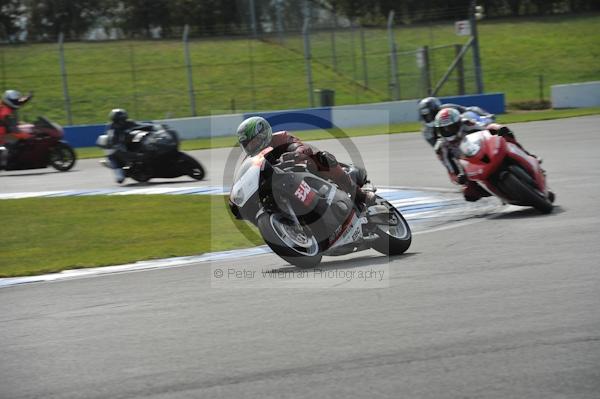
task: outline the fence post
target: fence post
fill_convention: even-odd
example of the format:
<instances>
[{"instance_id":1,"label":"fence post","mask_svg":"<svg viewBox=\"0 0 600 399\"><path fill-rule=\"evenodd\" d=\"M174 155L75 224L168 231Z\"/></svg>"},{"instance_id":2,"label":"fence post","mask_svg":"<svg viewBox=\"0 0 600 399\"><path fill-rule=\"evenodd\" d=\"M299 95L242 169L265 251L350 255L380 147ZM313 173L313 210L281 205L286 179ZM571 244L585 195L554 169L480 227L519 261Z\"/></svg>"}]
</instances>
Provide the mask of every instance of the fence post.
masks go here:
<instances>
[{"instance_id":1,"label":"fence post","mask_svg":"<svg viewBox=\"0 0 600 399\"><path fill-rule=\"evenodd\" d=\"M544 84L544 74L543 76L542 74L538 76L539 86L539 95L540 103L543 103L544 101L544 90L543 92Z\"/></svg>"},{"instance_id":2,"label":"fence post","mask_svg":"<svg viewBox=\"0 0 600 399\"><path fill-rule=\"evenodd\" d=\"M6 77L5 58L5 53L3 48L1 51L1 58L0 63L1 61L2 82L2 89L3 91L7 89L6 84Z\"/></svg>"},{"instance_id":3,"label":"fence post","mask_svg":"<svg viewBox=\"0 0 600 399\"><path fill-rule=\"evenodd\" d=\"M256 110L256 97L255 76L254 63L253 50L253 46L252 39L248 38L248 58L249 64L250 80L252 97L251 100L251 107L253 111Z\"/></svg>"},{"instance_id":4,"label":"fence post","mask_svg":"<svg viewBox=\"0 0 600 399\"><path fill-rule=\"evenodd\" d=\"M463 60L461 56L457 64L457 73L458 77L457 81L458 85L458 91L459 95L464 95L465 93L465 86L464 67ZM457 58L461 51L461 45L459 44L455 44L454 49L455 47L455 58L456 56Z\"/></svg>"},{"instance_id":5,"label":"fence post","mask_svg":"<svg viewBox=\"0 0 600 399\"><path fill-rule=\"evenodd\" d=\"M309 103L311 108L314 107L314 99L313 86L311 64L311 53L310 36L309 27L310 21L307 16L304 21L303 30L302 30L304 41L304 53L306 68L306 73Z\"/></svg>"},{"instance_id":6,"label":"fence post","mask_svg":"<svg viewBox=\"0 0 600 399\"><path fill-rule=\"evenodd\" d=\"M387 29L388 31L388 37L390 49L390 56L391 80L390 85L392 88L393 97L392 95L392 100L398 100L400 96L400 91L398 77L397 54L396 46L395 42L393 29L394 17L395 13L394 10L390 10L388 17Z\"/></svg>"},{"instance_id":7,"label":"fence post","mask_svg":"<svg viewBox=\"0 0 600 399\"><path fill-rule=\"evenodd\" d=\"M283 45L285 41L284 38L283 18L282 11L282 4L283 0L277 0L276 5L277 30L278 32L279 39L280 45Z\"/></svg>"},{"instance_id":8,"label":"fence post","mask_svg":"<svg viewBox=\"0 0 600 399\"><path fill-rule=\"evenodd\" d=\"M68 125L72 125L71 101L70 99L68 87L66 67L65 63L64 50L64 36L62 32L59 35L58 43L59 45L59 56L61 72L63 91L64 98L65 102L65 107L67 118Z\"/></svg>"},{"instance_id":9,"label":"fence post","mask_svg":"<svg viewBox=\"0 0 600 399\"><path fill-rule=\"evenodd\" d=\"M137 83L136 72L134 53L133 45L129 43L129 53L130 57L129 57L131 73L133 89L134 109L134 116L136 119L139 118L138 109Z\"/></svg>"},{"instance_id":10,"label":"fence post","mask_svg":"<svg viewBox=\"0 0 600 399\"><path fill-rule=\"evenodd\" d=\"M355 29L355 24L352 19L350 23L351 43L351 49L352 65L353 77L355 96L355 102L358 103L358 84L357 86L358 79L357 64L356 60Z\"/></svg>"},{"instance_id":11,"label":"fence post","mask_svg":"<svg viewBox=\"0 0 600 399\"><path fill-rule=\"evenodd\" d=\"M443 76L438 82L432 92L432 96L436 96L438 92L445 83L458 64L461 59L465 54L468 49L472 46L473 38L471 37L466 44L463 45L459 53L454 60Z\"/></svg>"},{"instance_id":12,"label":"fence post","mask_svg":"<svg viewBox=\"0 0 600 399\"><path fill-rule=\"evenodd\" d=\"M251 27L253 37L256 38L257 36L257 32L256 13L254 0L249 0Z\"/></svg>"},{"instance_id":13,"label":"fence post","mask_svg":"<svg viewBox=\"0 0 600 399\"><path fill-rule=\"evenodd\" d=\"M185 24L183 35L182 41L183 39L185 61L187 73L188 86L188 90L190 99L190 104L192 116L196 116L196 106L194 90L192 69L191 58L189 50L189 25Z\"/></svg>"},{"instance_id":14,"label":"fence post","mask_svg":"<svg viewBox=\"0 0 600 399\"><path fill-rule=\"evenodd\" d=\"M469 15L471 30L472 39L473 59L474 64L476 81L477 89L478 94L482 94L484 91L481 62L480 58L478 36L476 19L476 0L471 0L470 6Z\"/></svg>"},{"instance_id":15,"label":"fence post","mask_svg":"<svg viewBox=\"0 0 600 399\"><path fill-rule=\"evenodd\" d=\"M362 25L359 25L360 30L361 46L362 59L363 69L363 78L365 87L367 88L369 87L368 76L368 68L366 54L366 46L364 32Z\"/></svg>"},{"instance_id":16,"label":"fence post","mask_svg":"<svg viewBox=\"0 0 600 399\"><path fill-rule=\"evenodd\" d=\"M336 39L337 19L337 15L333 16L334 25L333 23L333 28L331 32L331 38L332 64L333 70L337 72L337 66L336 45Z\"/></svg>"},{"instance_id":17,"label":"fence post","mask_svg":"<svg viewBox=\"0 0 600 399\"><path fill-rule=\"evenodd\" d=\"M422 66L422 72L423 80L425 87L426 96L430 96L432 91L431 82L431 69L430 60L429 47L426 45L421 48Z\"/></svg>"}]
</instances>

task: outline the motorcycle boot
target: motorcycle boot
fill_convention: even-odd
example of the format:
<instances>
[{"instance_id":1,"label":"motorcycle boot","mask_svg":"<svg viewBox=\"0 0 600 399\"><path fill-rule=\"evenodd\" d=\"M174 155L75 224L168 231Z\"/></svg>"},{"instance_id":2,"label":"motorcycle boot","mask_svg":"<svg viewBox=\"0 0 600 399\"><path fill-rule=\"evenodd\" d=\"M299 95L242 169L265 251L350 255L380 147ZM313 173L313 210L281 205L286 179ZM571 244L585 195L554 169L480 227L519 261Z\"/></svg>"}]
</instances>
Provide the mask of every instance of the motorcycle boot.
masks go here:
<instances>
[{"instance_id":1,"label":"motorcycle boot","mask_svg":"<svg viewBox=\"0 0 600 399\"><path fill-rule=\"evenodd\" d=\"M483 197L488 197L492 195L484 189L477 183L469 179L463 187L463 194L466 201L473 202L477 201Z\"/></svg>"},{"instance_id":2,"label":"motorcycle boot","mask_svg":"<svg viewBox=\"0 0 600 399\"><path fill-rule=\"evenodd\" d=\"M355 203L362 209L363 205L368 208L376 203L376 196L375 194L376 188L372 186L367 178L367 173L365 169L351 164L348 167L347 174L352 184L355 188Z\"/></svg>"},{"instance_id":3,"label":"motorcycle boot","mask_svg":"<svg viewBox=\"0 0 600 399\"><path fill-rule=\"evenodd\" d=\"M6 169L8 162L8 150L6 147L2 146L0 146L0 170L2 170Z\"/></svg>"},{"instance_id":4,"label":"motorcycle boot","mask_svg":"<svg viewBox=\"0 0 600 399\"><path fill-rule=\"evenodd\" d=\"M376 204L376 196L373 191L362 189L364 188L357 187L355 197L355 201L361 210L363 206L367 208L371 206Z\"/></svg>"},{"instance_id":5,"label":"motorcycle boot","mask_svg":"<svg viewBox=\"0 0 600 399\"><path fill-rule=\"evenodd\" d=\"M125 175L124 171L120 168L116 168L114 171L116 179L116 182L119 184L123 183L123 182L125 179Z\"/></svg>"}]
</instances>

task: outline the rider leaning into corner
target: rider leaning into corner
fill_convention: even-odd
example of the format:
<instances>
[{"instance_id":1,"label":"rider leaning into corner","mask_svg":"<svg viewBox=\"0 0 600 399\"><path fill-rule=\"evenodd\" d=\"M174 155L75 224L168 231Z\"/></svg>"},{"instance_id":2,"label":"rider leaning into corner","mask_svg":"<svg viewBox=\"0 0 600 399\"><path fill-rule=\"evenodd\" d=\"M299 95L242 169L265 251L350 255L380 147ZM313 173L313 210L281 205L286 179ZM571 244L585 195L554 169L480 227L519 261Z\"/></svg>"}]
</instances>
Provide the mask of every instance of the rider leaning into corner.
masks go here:
<instances>
[{"instance_id":1,"label":"rider leaning into corner","mask_svg":"<svg viewBox=\"0 0 600 399\"><path fill-rule=\"evenodd\" d=\"M108 159L110 166L114 171L117 183L122 183L125 179L125 174L122 168L137 156L129 150L130 140L129 133L133 130L151 130L153 125L144 125L128 118L128 112L124 109L118 108L110 111L109 116L109 120L110 124L107 130L109 148L115 151L108 155Z\"/></svg>"},{"instance_id":2,"label":"rider leaning into corner","mask_svg":"<svg viewBox=\"0 0 600 399\"><path fill-rule=\"evenodd\" d=\"M330 179L343 190L352 195L356 203L368 206L375 204L376 195L371 191L362 190L361 186L367 181L365 169L357 169L357 175L353 178L346 172L331 153L324 151L319 151L313 147L304 143L287 131L281 131L273 133L270 124L263 117L251 117L242 122L237 130L239 144L247 156L255 156L268 147L274 148L265 157L271 164L276 164L281 157L291 157L298 163L305 163L310 171L324 178ZM237 206L230 202L230 207L234 215L239 218Z\"/></svg>"},{"instance_id":3,"label":"rider leaning into corner","mask_svg":"<svg viewBox=\"0 0 600 399\"><path fill-rule=\"evenodd\" d=\"M34 96L31 92L28 96L23 96L17 90L6 90L3 95L0 104L0 169L4 169L8 160L8 153L17 145L19 141L29 138L31 134L24 132L20 132L18 126L18 115L17 110Z\"/></svg>"},{"instance_id":4,"label":"rider leaning into corner","mask_svg":"<svg viewBox=\"0 0 600 399\"><path fill-rule=\"evenodd\" d=\"M425 140L434 148L436 143L440 137L439 130L435 125L435 117L441 109L451 108L457 110L462 114L466 112L472 112L479 116L492 120L496 119L494 115L477 106L472 106L466 107L461 105L450 103L446 103L442 104L438 98L434 97L422 98L418 105L419 115L423 122L422 133Z\"/></svg>"},{"instance_id":5,"label":"rider leaning into corner","mask_svg":"<svg viewBox=\"0 0 600 399\"><path fill-rule=\"evenodd\" d=\"M535 157L541 162L540 158L526 151L516 139L514 133L507 127L496 123L492 123L485 126L481 126L468 119L463 118L461 114L457 109L451 108L443 108L436 115L434 120L435 126L438 130L440 137L435 143L434 148L440 159L446 168L450 177L451 181L462 186L463 194L467 201L476 201L483 197L491 196L490 194L474 181L469 180L462 170L458 161L460 154L459 146L461 141L464 136L475 131L488 130L491 134L503 137L505 140L518 146L528 154Z\"/></svg>"}]
</instances>

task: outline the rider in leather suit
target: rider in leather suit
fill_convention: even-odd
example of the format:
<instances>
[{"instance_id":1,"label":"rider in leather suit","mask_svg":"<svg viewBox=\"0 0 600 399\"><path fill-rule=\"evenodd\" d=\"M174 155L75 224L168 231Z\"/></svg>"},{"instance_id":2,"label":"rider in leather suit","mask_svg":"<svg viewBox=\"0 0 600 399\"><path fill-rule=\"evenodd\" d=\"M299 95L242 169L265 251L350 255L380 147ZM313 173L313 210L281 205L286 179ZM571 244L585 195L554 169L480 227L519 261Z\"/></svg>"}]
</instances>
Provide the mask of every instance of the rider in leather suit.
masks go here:
<instances>
[{"instance_id":1,"label":"rider in leather suit","mask_svg":"<svg viewBox=\"0 0 600 399\"><path fill-rule=\"evenodd\" d=\"M356 202L369 206L375 204L375 194L371 191L366 191L360 188L366 181L366 172L361 168L354 179L345 171L331 153L324 151L319 151L311 146L304 143L287 131L281 131L273 133L270 125L263 117L252 117L245 120L238 128L237 133L240 146L248 156L254 156L270 146L274 148L266 156L267 160L274 164L286 153L285 157L291 156L299 163L306 162L310 171L325 178L330 179L339 185L341 189L351 194ZM233 214L237 216L234 204L230 204Z\"/></svg>"},{"instance_id":2,"label":"rider in leather suit","mask_svg":"<svg viewBox=\"0 0 600 399\"><path fill-rule=\"evenodd\" d=\"M440 109L435 118L435 125L439 130L440 137L434 146L452 181L462 186L463 194L467 201L476 201L483 197L491 195L478 184L468 179L457 162L461 155L459 149L459 145L464 135L477 131L483 130L487 130L492 134L504 137L507 141L515 144L528 154L535 157L536 156L526 151L516 139L514 134L508 127L495 123L489 124L485 126L478 125L472 121L463 118L461 114L458 110L451 108Z\"/></svg>"},{"instance_id":3,"label":"rider in leather suit","mask_svg":"<svg viewBox=\"0 0 600 399\"><path fill-rule=\"evenodd\" d=\"M439 129L435 125L435 118L437 114L441 109L452 108L457 110L462 114L468 111L470 111L480 116L488 118L492 120L496 117L478 106L472 106L466 107L461 105L450 103L446 103L442 104L438 98L434 97L428 97L421 100L418 106L420 118L423 122L422 133L425 140L433 147L434 147L439 137Z\"/></svg>"},{"instance_id":4,"label":"rider in leather suit","mask_svg":"<svg viewBox=\"0 0 600 399\"><path fill-rule=\"evenodd\" d=\"M3 95L0 104L0 169L4 169L7 165L9 152L13 150L20 140L26 139L30 137L29 133L20 132L18 128L18 119L17 110L32 98L32 94L23 97L17 90L6 90Z\"/></svg>"}]
</instances>

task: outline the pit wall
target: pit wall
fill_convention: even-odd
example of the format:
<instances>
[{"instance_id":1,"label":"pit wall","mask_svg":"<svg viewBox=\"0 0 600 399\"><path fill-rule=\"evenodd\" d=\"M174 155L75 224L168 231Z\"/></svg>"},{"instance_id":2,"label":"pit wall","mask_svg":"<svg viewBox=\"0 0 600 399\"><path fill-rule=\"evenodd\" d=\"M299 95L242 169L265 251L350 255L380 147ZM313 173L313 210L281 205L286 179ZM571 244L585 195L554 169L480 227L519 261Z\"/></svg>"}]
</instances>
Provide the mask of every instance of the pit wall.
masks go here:
<instances>
[{"instance_id":1,"label":"pit wall","mask_svg":"<svg viewBox=\"0 0 600 399\"><path fill-rule=\"evenodd\" d=\"M580 108L600 106L600 81L595 81L591 82L556 85L551 86L551 90L552 104L553 108Z\"/></svg>"},{"instance_id":2,"label":"pit wall","mask_svg":"<svg viewBox=\"0 0 600 399\"><path fill-rule=\"evenodd\" d=\"M273 126L274 130L287 130L291 131L310 130L318 128L327 129L334 127L345 128L363 126L384 125L398 123L418 121L418 100L404 100L399 101L354 105L265 112L232 114L158 120L153 122L167 124L179 133L181 139L190 139L234 135L239 124L247 117L258 115L265 117ZM494 114L500 114L505 112L504 93L490 93L492 94L458 96L454 97L440 97L441 101L445 103L449 102L467 106L477 105ZM85 147L94 146L98 136L106 131L106 125L82 125L65 127L65 138L73 147Z\"/></svg>"}]
</instances>

